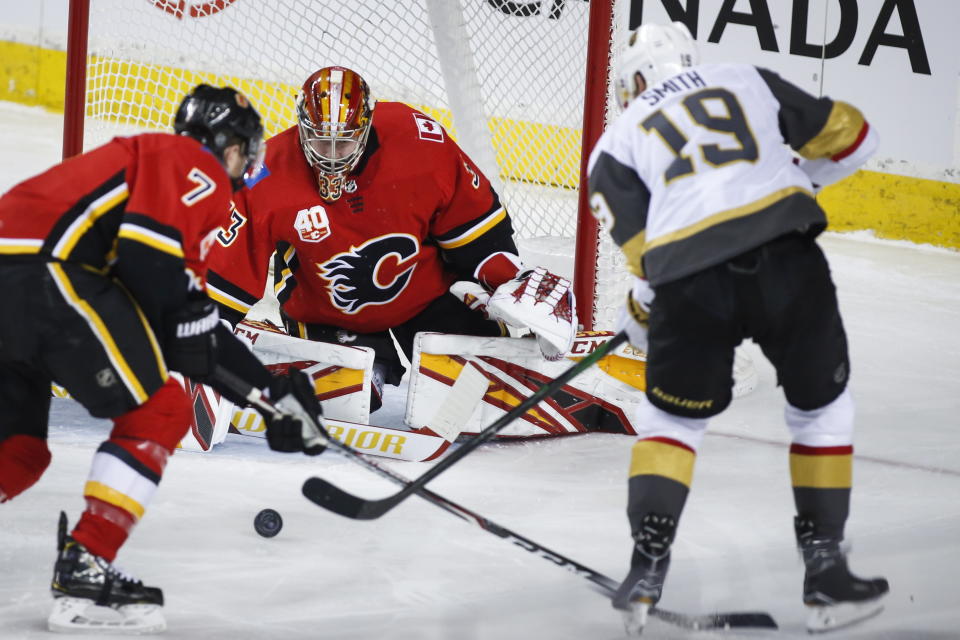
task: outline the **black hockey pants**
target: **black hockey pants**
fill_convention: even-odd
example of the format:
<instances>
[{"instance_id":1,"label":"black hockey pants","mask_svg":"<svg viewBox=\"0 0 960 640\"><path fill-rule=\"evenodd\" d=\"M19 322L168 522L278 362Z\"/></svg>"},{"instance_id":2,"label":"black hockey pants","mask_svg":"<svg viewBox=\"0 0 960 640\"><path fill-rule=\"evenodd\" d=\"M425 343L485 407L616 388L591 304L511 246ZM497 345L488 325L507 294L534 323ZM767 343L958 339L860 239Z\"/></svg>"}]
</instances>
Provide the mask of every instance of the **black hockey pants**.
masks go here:
<instances>
[{"instance_id":1,"label":"black hockey pants","mask_svg":"<svg viewBox=\"0 0 960 640\"><path fill-rule=\"evenodd\" d=\"M729 260L682 279L656 287L656 295L651 309L647 371L647 397L654 405L673 415L702 418L718 414L728 406L732 396L734 348L744 339L752 337L775 368L788 402L801 410L813 410L832 402L845 388L849 374L847 342L827 261L814 239L793 232Z\"/></svg>"}]
</instances>

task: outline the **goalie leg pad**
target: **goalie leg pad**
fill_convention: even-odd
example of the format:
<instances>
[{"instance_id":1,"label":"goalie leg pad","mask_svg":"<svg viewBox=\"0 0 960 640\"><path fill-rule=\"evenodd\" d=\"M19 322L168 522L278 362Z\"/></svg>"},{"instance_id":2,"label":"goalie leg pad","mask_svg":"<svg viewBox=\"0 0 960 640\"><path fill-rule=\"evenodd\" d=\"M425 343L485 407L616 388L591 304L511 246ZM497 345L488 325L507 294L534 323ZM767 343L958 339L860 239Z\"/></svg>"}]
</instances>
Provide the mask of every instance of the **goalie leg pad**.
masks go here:
<instances>
[{"instance_id":1,"label":"goalie leg pad","mask_svg":"<svg viewBox=\"0 0 960 640\"><path fill-rule=\"evenodd\" d=\"M271 370L282 372L292 366L302 370L311 377L325 417L360 423L369 422L375 351L372 347L340 344L303 339L283 334L273 326L254 322L243 322L238 325L237 333L251 343L254 354ZM391 383L387 372L387 383Z\"/></svg>"},{"instance_id":2,"label":"goalie leg pad","mask_svg":"<svg viewBox=\"0 0 960 640\"><path fill-rule=\"evenodd\" d=\"M580 334L563 362L544 361L534 340L523 338L485 338L433 333L417 334L405 420L412 428L431 427L438 414L438 406L445 401L465 371L472 374L472 368L482 373L490 381L483 397L460 428L464 435L478 433L565 370L576 360L589 353L611 337L610 333L592 332ZM500 438L537 437L596 431L635 434L633 419L636 406L642 397L645 366L644 356L628 345L623 346L577 377L552 397L541 402L498 434Z\"/></svg>"},{"instance_id":3,"label":"goalie leg pad","mask_svg":"<svg viewBox=\"0 0 960 640\"><path fill-rule=\"evenodd\" d=\"M310 376L326 417L358 423L367 423L371 410L371 392L374 382L374 350L370 348L327 343L298 338L284 334L273 324L254 321L244 321L237 325L236 334L248 344L256 357L268 368L281 373L291 366L302 370ZM191 383L194 415L192 427L180 443L181 448L193 451L209 451L214 445L223 441L230 430L247 435L265 437L265 423L254 409L244 409L238 407L206 385L195 385Z\"/></svg>"},{"instance_id":4,"label":"goalie leg pad","mask_svg":"<svg viewBox=\"0 0 960 640\"><path fill-rule=\"evenodd\" d=\"M406 370L397 354L393 338L388 330L372 333L359 333L339 328L335 326L296 322L288 318L285 323L290 336L313 342L345 347L369 348L375 352L375 360L383 365L385 384L399 385ZM249 331L250 327L256 327L260 324L244 322L238 325L238 330L243 329ZM274 327L274 335L285 335L276 332Z\"/></svg>"}]
</instances>

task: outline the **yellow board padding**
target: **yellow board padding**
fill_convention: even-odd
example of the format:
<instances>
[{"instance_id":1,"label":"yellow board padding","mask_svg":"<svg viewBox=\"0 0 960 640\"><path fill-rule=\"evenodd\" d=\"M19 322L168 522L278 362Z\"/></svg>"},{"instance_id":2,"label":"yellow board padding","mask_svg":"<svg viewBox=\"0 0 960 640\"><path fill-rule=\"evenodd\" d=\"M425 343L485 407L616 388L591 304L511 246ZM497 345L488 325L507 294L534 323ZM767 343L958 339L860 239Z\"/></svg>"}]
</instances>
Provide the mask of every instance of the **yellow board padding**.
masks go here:
<instances>
[{"instance_id":1,"label":"yellow board padding","mask_svg":"<svg viewBox=\"0 0 960 640\"><path fill-rule=\"evenodd\" d=\"M216 86L231 86L247 95L264 120L265 134L269 138L295 123L295 97L299 88L296 86L152 64L91 56L88 63L88 93L86 111L88 116L104 117L121 123L142 124L158 129L168 129L172 123L176 108L181 100L192 88L201 83ZM112 80L108 88L101 83L108 77Z\"/></svg>"},{"instance_id":2,"label":"yellow board padding","mask_svg":"<svg viewBox=\"0 0 960 640\"><path fill-rule=\"evenodd\" d=\"M87 116L103 117L122 123L146 123L147 128L168 129L182 96L199 83L234 86L247 95L264 118L266 136L271 137L295 123L295 98L300 86L176 68L164 65L89 56ZM503 179L575 189L579 183L580 129L507 118L492 118L488 121ZM0 43L3 62L4 91L0 91L0 98L28 104L40 104L49 108L63 110L66 58L65 52L14 43ZM451 112L447 109L410 104L440 122L456 139L456 133ZM109 77L111 84L108 88L102 81Z\"/></svg>"},{"instance_id":3,"label":"yellow board padding","mask_svg":"<svg viewBox=\"0 0 960 640\"><path fill-rule=\"evenodd\" d=\"M881 238L900 239L960 249L960 184L862 170L846 180L824 189L817 199L828 212L831 230L842 231L873 229ZM126 74L123 85L97 95L98 113L109 113L122 122L145 118L153 129L169 130L176 105L189 88L201 82L233 85L247 94L264 117L268 137L295 123L294 99L298 86L202 73L162 66L91 57L87 88L96 95L98 75L108 71ZM579 184L581 129L505 118L491 118L489 122L502 179L576 189ZM62 111L65 91L66 52L0 40L0 99ZM448 110L412 104L444 126L456 137L451 114Z\"/></svg>"},{"instance_id":4,"label":"yellow board padding","mask_svg":"<svg viewBox=\"0 0 960 640\"><path fill-rule=\"evenodd\" d=\"M675 481L689 488L691 484L696 454L691 450L685 447L653 439L639 440L633 445L629 476L650 475L662 476Z\"/></svg>"},{"instance_id":5,"label":"yellow board padding","mask_svg":"<svg viewBox=\"0 0 960 640\"><path fill-rule=\"evenodd\" d=\"M9 101L34 106L41 106L59 112L63 111L66 75L66 52L53 50L30 45L0 40L0 100Z\"/></svg>"},{"instance_id":6,"label":"yellow board padding","mask_svg":"<svg viewBox=\"0 0 960 640\"><path fill-rule=\"evenodd\" d=\"M789 457L791 478L793 487L824 489L848 489L852 487L852 455L806 455L791 453Z\"/></svg>"},{"instance_id":7,"label":"yellow board padding","mask_svg":"<svg viewBox=\"0 0 960 640\"><path fill-rule=\"evenodd\" d=\"M960 249L960 184L861 170L845 180L825 188L818 196L818 201L827 212L830 231L874 230L878 237L889 239L901 239Z\"/></svg>"},{"instance_id":8,"label":"yellow board padding","mask_svg":"<svg viewBox=\"0 0 960 640\"><path fill-rule=\"evenodd\" d=\"M492 117L488 122L502 179L532 184L566 188L576 191L580 181L580 153L582 142L581 129L543 123L519 121L513 119Z\"/></svg>"}]
</instances>

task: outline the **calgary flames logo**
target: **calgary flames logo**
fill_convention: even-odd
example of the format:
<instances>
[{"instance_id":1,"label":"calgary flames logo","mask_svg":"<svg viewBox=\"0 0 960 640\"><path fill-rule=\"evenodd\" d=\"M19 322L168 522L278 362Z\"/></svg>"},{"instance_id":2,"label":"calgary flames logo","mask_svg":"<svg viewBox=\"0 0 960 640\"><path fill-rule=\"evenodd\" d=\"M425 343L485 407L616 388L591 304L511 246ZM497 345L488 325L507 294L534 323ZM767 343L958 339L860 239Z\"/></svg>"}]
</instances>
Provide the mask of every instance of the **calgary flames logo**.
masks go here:
<instances>
[{"instance_id":1,"label":"calgary flames logo","mask_svg":"<svg viewBox=\"0 0 960 640\"><path fill-rule=\"evenodd\" d=\"M416 266L412 261L419 253L419 243L414 236L407 234L389 234L370 240L358 247L351 247L350 251L338 254L323 264L317 264L320 276L329 281L328 291L332 304L345 313L353 315L365 306L387 304L397 298L407 286ZM395 263L391 266L388 262L389 257L395 257Z\"/></svg>"}]
</instances>

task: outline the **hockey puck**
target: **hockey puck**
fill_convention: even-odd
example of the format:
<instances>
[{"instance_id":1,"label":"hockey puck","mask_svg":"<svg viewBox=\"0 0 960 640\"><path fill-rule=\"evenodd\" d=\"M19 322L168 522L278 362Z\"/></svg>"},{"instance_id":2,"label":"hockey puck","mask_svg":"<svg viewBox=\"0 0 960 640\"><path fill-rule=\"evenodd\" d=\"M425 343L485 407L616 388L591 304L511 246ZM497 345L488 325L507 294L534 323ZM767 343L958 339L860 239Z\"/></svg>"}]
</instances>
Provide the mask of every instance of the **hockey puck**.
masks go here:
<instances>
[{"instance_id":1,"label":"hockey puck","mask_svg":"<svg viewBox=\"0 0 960 640\"><path fill-rule=\"evenodd\" d=\"M268 538L276 536L282 528L283 524L282 518L278 512L272 509L267 508L260 511L256 516L254 520L254 527L256 531L260 536Z\"/></svg>"}]
</instances>

